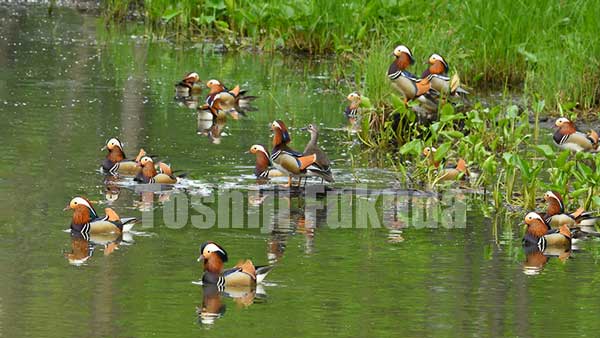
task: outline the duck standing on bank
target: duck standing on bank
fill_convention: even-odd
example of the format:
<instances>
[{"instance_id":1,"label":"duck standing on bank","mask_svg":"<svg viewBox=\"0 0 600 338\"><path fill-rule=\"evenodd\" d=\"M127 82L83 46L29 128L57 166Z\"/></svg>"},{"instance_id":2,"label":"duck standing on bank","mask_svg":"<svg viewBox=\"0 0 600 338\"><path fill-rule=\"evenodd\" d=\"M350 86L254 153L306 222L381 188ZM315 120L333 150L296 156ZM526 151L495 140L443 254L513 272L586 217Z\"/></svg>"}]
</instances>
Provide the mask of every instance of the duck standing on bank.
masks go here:
<instances>
[{"instance_id":1,"label":"duck standing on bank","mask_svg":"<svg viewBox=\"0 0 600 338\"><path fill-rule=\"evenodd\" d=\"M442 94L446 95L446 94L462 96L469 94L470 93L460 86L460 78L455 74L451 79L448 75L449 68L448 64L442 56L434 53L429 57L428 61L429 67L422 73L422 78L427 78L430 80L431 88Z\"/></svg>"},{"instance_id":2,"label":"duck standing on bank","mask_svg":"<svg viewBox=\"0 0 600 338\"><path fill-rule=\"evenodd\" d=\"M214 242L210 241L203 244L200 248L200 254L198 261L203 263L203 272L202 281L204 285L231 286L254 286L262 282L273 267L268 265L262 266L255 266L251 260L245 260L241 261L232 268L225 270L224 265L228 260L227 252L219 245Z\"/></svg>"},{"instance_id":3,"label":"duck standing on bank","mask_svg":"<svg viewBox=\"0 0 600 338\"><path fill-rule=\"evenodd\" d=\"M83 197L75 197L70 202L63 210L73 210L73 213L70 231L84 235L88 239L90 234L111 233L120 233L130 231L137 220L133 217L127 218L120 218L113 209L109 208L105 209L106 216L100 218L92 205L90 201Z\"/></svg>"},{"instance_id":4,"label":"duck standing on bank","mask_svg":"<svg viewBox=\"0 0 600 338\"><path fill-rule=\"evenodd\" d=\"M598 140L599 138L598 133L592 130L587 134L577 131L573 122L566 118L562 117L555 120L555 126L558 128L553 136L554 143L562 149L567 149L576 152L598 152Z\"/></svg>"},{"instance_id":5,"label":"duck standing on bank","mask_svg":"<svg viewBox=\"0 0 600 338\"><path fill-rule=\"evenodd\" d=\"M409 100L417 99L427 109L431 111L437 110L438 102L430 93L431 85L429 78L419 79L414 75L406 70L407 68L414 63L414 59L412 53L409 48L403 45L399 45L394 49L393 54L395 58L388 70L388 77L392 83L393 87L404 96L404 102L407 107Z\"/></svg>"}]
</instances>

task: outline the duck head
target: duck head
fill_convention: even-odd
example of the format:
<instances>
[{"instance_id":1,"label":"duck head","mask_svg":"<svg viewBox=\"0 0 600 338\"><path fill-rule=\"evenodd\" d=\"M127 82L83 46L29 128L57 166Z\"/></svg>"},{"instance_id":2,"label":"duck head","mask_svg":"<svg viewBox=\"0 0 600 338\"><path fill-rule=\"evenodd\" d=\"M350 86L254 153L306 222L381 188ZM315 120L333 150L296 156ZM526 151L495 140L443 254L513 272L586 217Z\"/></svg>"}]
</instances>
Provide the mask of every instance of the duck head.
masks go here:
<instances>
[{"instance_id":1,"label":"duck head","mask_svg":"<svg viewBox=\"0 0 600 338\"><path fill-rule=\"evenodd\" d=\"M255 144L250 148L249 152L256 155L255 175L258 177L266 170L267 170L270 165L270 157L268 152L263 145Z\"/></svg>"},{"instance_id":2,"label":"duck head","mask_svg":"<svg viewBox=\"0 0 600 338\"><path fill-rule=\"evenodd\" d=\"M561 133L567 135L567 134L571 134L576 132L576 129L574 123L568 119L563 117L559 118L555 121L555 126L558 128Z\"/></svg>"},{"instance_id":3,"label":"duck head","mask_svg":"<svg viewBox=\"0 0 600 338\"><path fill-rule=\"evenodd\" d=\"M92 220L98 217L98 216L90 201L83 197L78 196L73 198L70 202L63 210L66 211L70 209L74 211L72 220L72 224L78 225L82 225L88 223Z\"/></svg>"},{"instance_id":4,"label":"duck head","mask_svg":"<svg viewBox=\"0 0 600 338\"><path fill-rule=\"evenodd\" d=\"M200 78L198 73L194 72L189 72L191 73L186 74L183 79L182 81L189 84L194 84L200 81Z\"/></svg>"},{"instance_id":5,"label":"duck head","mask_svg":"<svg viewBox=\"0 0 600 338\"><path fill-rule=\"evenodd\" d=\"M151 157L147 156L142 156L138 164L138 165L142 167L142 175L146 178L151 178L157 175L157 172L153 161Z\"/></svg>"},{"instance_id":6,"label":"duck head","mask_svg":"<svg viewBox=\"0 0 600 338\"><path fill-rule=\"evenodd\" d=\"M538 239L546 234L550 227L545 223L543 219L538 213L534 212L529 212L525 217L524 221L527 226L526 233L534 238Z\"/></svg>"},{"instance_id":7,"label":"duck head","mask_svg":"<svg viewBox=\"0 0 600 338\"><path fill-rule=\"evenodd\" d=\"M396 58L396 63L397 67L401 70L405 70L406 69L415 62L414 58L410 49L404 45L399 45L394 49L393 54Z\"/></svg>"},{"instance_id":8,"label":"duck head","mask_svg":"<svg viewBox=\"0 0 600 338\"><path fill-rule=\"evenodd\" d=\"M434 147L425 147L422 152L423 156L428 157L431 155L432 156L434 155L437 149Z\"/></svg>"},{"instance_id":9,"label":"duck head","mask_svg":"<svg viewBox=\"0 0 600 338\"><path fill-rule=\"evenodd\" d=\"M210 79L206 84L206 85L210 90L210 94L217 93L222 91L225 89L223 85L219 81L215 79Z\"/></svg>"},{"instance_id":10,"label":"duck head","mask_svg":"<svg viewBox=\"0 0 600 338\"><path fill-rule=\"evenodd\" d=\"M291 140L288 130L286 126L282 120L277 120L272 122L271 128L274 133L273 142L273 147L279 146L280 145L289 143Z\"/></svg>"},{"instance_id":11,"label":"duck head","mask_svg":"<svg viewBox=\"0 0 600 338\"><path fill-rule=\"evenodd\" d=\"M347 100L348 100L352 103L360 103L362 98L360 94L356 92L352 92L347 96Z\"/></svg>"},{"instance_id":12,"label":"duck head","mask_svg":"<svg viewBox=\"0 0 600 338\"><path fill-rule=\"evenodd\" d=\"M434 53L429 56L428 63L430 64L429 71L432 74L445 74L448 72L449 68L448 64L442 56Z\"/></svg>"},{"instance_id":13,"label":"duck head","mask_svg":"<svg viewBox=\"0 0 600 338\"><path fill-rule=\"evenodd\" d=\"M548 204L547 215L551 216L565 212L564 211L564 207L562 199L559 193L551 191L547 191L544 195L544 200L549 203Z\"/></svg>"},{"instance_id":14,"label":"duck head","mask_svg":"<svg viewBox=\"0 0 600 338\"><path fill-rule=\"evenodd\" d=\"M200 255L198 259L199 262L203 262L204 270L210 272L220 274L223 270L223 263L228 262L228 256L226 251L220 246L216 242L209 241L201 245L200 250Z\"/></svg>"},{"instance_id":15,"label":"duck head","mask_svg":"<svg viewBox=\"0 0 600 338\"><path fill-rule=\"evenodd\" d=\"M114 137L109 139L106 143L106 145L100 150L108 150L108 153L107 158L116 163L117 162L122 161L126 157L123 150L123 146L121 141L118 138Z\"/></svg>"}]
</instances>

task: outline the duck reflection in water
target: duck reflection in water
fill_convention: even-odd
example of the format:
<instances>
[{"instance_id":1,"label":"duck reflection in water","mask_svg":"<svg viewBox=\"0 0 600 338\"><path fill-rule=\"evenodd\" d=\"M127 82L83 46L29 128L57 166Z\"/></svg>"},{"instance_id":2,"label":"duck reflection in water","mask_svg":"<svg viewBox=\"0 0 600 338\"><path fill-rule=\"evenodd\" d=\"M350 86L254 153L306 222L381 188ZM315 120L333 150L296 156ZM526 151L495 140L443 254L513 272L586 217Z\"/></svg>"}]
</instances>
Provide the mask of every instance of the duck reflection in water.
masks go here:
<instances>
[{"instance_id":1,"label":"duck reflection in water","mask_svg":"<svg viewBox=\"0 0 600 338\"><path fill-rule=\"evenodd\" d=\"M224 129L226 125L226 120L213 118L211 113L209 112L198 110L197 127L197 135L207 136L211 143L216 144L221 144L221 137L224 136Z\"/></svg>"},{"instance_id":2,"label":"duck reflection in water","mask_svg":"<svg viewBox=\"0 0 600 338\"><path fill-rule=\"evenodd\" d=\"M543 252L539 250L538 245L524 245L523 248L526 257L522 267L524 274L529 275L536 275L541 273L550 258L554 257L558 258L561 262L565 263L569 258L571 254L571 250L562 248L546 248Z\"/></svg>"},{"instance_id":3,"label":"duck reflection in water","mask_svg":"<svg viewBox=\"0 0 600 338\"><path fill-rule=\"evenodd\" d=\"M196 311L199 323L205 325L213 325L217 319L221 318L225 315L226 309L225 298L229 298L235 303L237 308L246 308L252 305L258 300L264 300L267 296L263 286L259 284L255 286L230 286L220 287L213 284L203 285L203 292L202 305L196 307Z\"/></svg>"},{"instance_id":4,"label":"duck reflection in water","mask_svg":"<svg viewBox=\"0 0 600 338\"><path fill-rule=\"evenodd\" d=\"M104 256L108 256L118 249L122 243L133 243L133 238L131 232L118 233L92 234L88 235L75 231L71 231L71 251L64 254L65 257L70 265L79 266L85 264L92 256L95 250L95 248L99 246L103 248Z\"/></svg>"}]
</instances>

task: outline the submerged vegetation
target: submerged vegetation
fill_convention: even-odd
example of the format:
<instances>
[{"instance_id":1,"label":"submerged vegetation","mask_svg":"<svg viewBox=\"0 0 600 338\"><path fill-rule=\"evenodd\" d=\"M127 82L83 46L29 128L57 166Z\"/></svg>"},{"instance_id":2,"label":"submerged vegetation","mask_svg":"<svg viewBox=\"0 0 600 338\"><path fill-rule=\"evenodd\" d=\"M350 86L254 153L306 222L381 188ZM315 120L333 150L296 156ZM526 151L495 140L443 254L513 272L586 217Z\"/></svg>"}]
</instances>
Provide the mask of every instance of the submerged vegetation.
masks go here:
<instances>
[{"instance_id":1,"label":"submerged vegetation","mask_svg":"<svg viewBox=\"0 0 600 338\"><path fill-rule=\"evenodd\" d=\"M371 58L372 53L384 53L387 57L396 44L405 44L412 48L418 61L425 61L430 53L437 52L449 60L451 69L458 70L464 82L475 88L512 88L543 97L549 110L557 110L560 104L575 102L579 108L586 111L600 104L600 41L596 37L599 27L596 14L600 12L600 3L592 1L548 2L544 1L511 2L470 0L459 2L437 0L420 3L394 0L348 1L333 0L329 1L305 0L291 2L235 0L108 0L103 3L105 16L109 22L120 22L134 12L143 18L149 35L160 37L187 38L197 40L210 38L227 46L258 48L264 50L286 49L314 53L336 53L349 56L341 64L354 60L362 65L358 71L373 67L370 62L381 62L382 58ZM365 94L372 96L371 86L367 84ZM389 56L383 64L389 63Z\"/></svg>"}]
</instances>

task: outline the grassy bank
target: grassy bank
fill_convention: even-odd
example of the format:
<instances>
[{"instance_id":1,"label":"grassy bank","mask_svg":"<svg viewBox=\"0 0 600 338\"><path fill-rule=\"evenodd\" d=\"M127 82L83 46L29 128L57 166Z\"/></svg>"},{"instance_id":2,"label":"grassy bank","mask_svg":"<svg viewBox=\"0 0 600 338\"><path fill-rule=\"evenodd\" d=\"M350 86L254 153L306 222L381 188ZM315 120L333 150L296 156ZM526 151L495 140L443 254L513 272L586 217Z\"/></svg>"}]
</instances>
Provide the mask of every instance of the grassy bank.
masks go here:
<instances>
[{"instance_id":1,"label":"grassy bank","mask_svg":"<svg viewBox=\"0 0 600 338\"><path fill-rule=\"evenodd\" d=\"M105 17L111 22L119 22L126 18L128 13L137 12L144 20L149 32L154 36L199 39L210 37L231 45L256 47L265 50L287 49L312 53L326 53L333 52L350 55L368 68L369 54L382 50L389 55L394 45L401 43L411 47L418 61L425 61L430 53L437 52L445 56L452 68L460 73L464 82L475 88L494 88L511 87L538 94L546 100L548 109L557 108L557 103L576 102L583 111L600 106L600 41L596 35L600 28L596 15L600 10L600 1L557 1L551 2L539 0L520 2L465 0L459 2L437 0L421 3L391 0L356 1L350 2L338 0L304 0L287 3L279 1L221 0L108 0L103 3ZM376 65L383 74L389 62L389 58Z\"/></svg>"}]
</instances>

